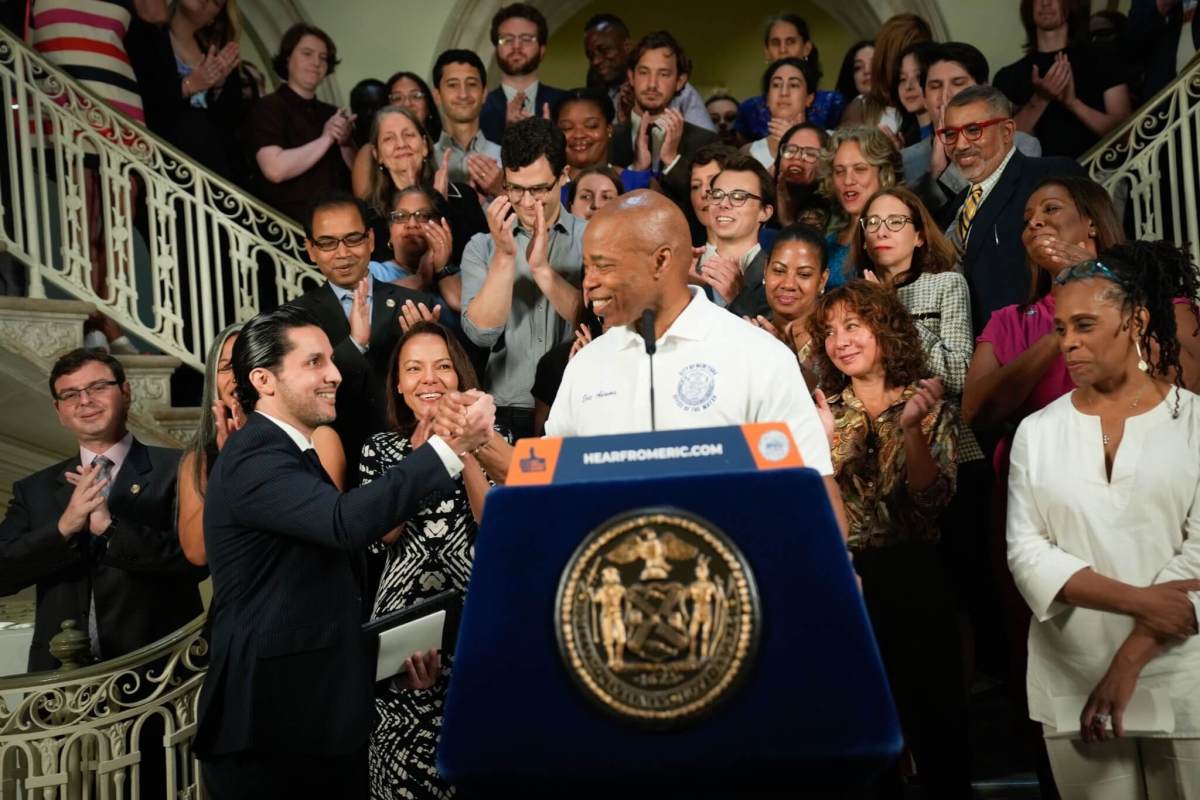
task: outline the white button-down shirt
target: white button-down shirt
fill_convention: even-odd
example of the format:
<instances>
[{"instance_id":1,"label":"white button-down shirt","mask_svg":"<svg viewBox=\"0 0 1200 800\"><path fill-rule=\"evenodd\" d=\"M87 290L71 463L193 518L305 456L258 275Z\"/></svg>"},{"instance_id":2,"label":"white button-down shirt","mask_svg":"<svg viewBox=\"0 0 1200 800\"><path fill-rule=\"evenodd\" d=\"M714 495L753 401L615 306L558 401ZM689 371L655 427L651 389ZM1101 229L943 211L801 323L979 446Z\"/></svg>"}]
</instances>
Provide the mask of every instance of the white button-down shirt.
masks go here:
<instances>
[{"instance_id":1,"label":"white button-down shirt","mask_svg":"<svg viewBox=\"0 0 1200 800\"><path fill-rule=\"evenodd\" d=\"M1054 727L1056 721L1054 698L1088 696L1109 667L1114 654L1133 628L1132 616L1067 605L1056 598L1070 577L1087 566L1105 577L1142 587L1173 580L1200 578L1200 398L1188 391L1179 391L1179 417L1171 418L1177 392L1173 388L1164 401L1145 413L1128 418L1110 477L1106 476L1100 418L1078 412L1069 393L1027 418L1019 426L1011 453L1007 519L1008 562L1016 584L1032 610L1028 651L1027 690L1031 718ZM1141 688L1167 690L1177 726L1171 737L1200 737L1200 635L1169 646L1143 669L1136 684ZM1200 592L1190 595L1200 616Z\"/></svg>"},{"instance_id":2,"label":"white button-down shirt","mask_svg":"<svg viewBox=\"0 0 1200 800\"><path fill-rule=\"evenodd\" d=\"M689 287L693 298L658 341L654 362L657 429L670 430L777 421L787 424L806 465L827 476L833 473L828 441L792 352L772 336L712 304L698 287ZM586 436L650 431L650 364L640 335L627 327L615 327L582 349L569 363L545 427L548 436Z\"/></svg>"},{"instance_id":3,"label":"white button-down shirt","mask_svg":"<svg viewBox=\"0 0 1200 800\"><path fill-rule=\"evenodd\" d=\"M442 462L451 478L455 478L462 472L463 464L460 458L453 452L452 448L436 435L431 435L428 440ZM265 413L260 410L255 411L260 414L280 428L296 445L302 453L310 449L315 449L312 440L288 422L282 420Z\"/></svg>"}]
</instances>

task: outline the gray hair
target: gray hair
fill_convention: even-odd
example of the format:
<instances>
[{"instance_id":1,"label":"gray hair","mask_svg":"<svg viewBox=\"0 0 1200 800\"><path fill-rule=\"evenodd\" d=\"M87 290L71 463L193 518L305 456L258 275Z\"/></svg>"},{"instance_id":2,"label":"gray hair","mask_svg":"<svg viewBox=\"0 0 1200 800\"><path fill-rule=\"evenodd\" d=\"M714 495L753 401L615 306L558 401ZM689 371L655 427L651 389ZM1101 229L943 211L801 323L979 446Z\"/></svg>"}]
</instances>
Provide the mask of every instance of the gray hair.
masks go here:
<instances>
[{"instance_id":1,"label":"gray hair","mask_svg":"<svg viewBox=\"0 0 1200 800\"><path fill-rule=\"evenodd\" d=\"M953 107L962 107L979 102L985 102L997 117L1013 118L1015 111L1012 103L1003 92L993 86L985 84L978 84L966 88L957 93L947 104L947 109Z\"/></svg>"}]
</instances>

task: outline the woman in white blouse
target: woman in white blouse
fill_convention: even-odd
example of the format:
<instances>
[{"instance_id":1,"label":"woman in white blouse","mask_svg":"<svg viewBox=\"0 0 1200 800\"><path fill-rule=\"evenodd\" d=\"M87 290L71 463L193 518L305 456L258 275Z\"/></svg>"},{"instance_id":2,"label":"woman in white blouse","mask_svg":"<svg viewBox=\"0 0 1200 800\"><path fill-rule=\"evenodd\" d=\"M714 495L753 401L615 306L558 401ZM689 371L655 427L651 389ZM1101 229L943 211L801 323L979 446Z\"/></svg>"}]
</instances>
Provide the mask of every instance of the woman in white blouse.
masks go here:
<instances>
[{"instance_id":1,"label":"woman in white blouse","mask_svg":"<svg viewBox=\"0 0 1200 800\"><path fill-rule=\"evenodd\" d=\"M1078 388L1022 421L1012 449L1007 528L1009 567L1032 612L1027 679L1030 716L1044 725L1051 764L1062 798L1200 798L1200 638L1196 637L1200 590L1200 398L1178 386L1179 358L1173 302L1197 297L1197 277L1186 257L1166 243L1132 243L1065 270L1055 280L1055 322L1063 358ZM1161 701L1174 717L1173 725L1127 732L1125 715L1136 690ZM1079 713L1077 733L1056 709Z\"/></svg>"}]
</instances>

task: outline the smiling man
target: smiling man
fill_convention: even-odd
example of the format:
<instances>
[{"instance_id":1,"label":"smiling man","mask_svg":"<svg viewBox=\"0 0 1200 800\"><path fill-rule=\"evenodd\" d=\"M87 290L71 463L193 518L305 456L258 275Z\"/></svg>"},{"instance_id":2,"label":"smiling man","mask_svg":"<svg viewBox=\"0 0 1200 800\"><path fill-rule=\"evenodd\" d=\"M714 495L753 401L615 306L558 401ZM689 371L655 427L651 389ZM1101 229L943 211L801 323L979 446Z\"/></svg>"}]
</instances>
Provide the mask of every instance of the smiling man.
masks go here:
<instances>
[{"instance_id":1,"label":"smiling man","mask_svg":"<svg viewBox=\"0 0 1200 800\"><path fill-rule=\"evenodd\" d=\"M769 254L759 243L761 228L774 214L776 190L770 175L754 157L739 153L728 158L720 172L712 179L707 195L708 242L698 264L696 279L711 288L710 296L714 303L740 316L770 315L763 285L765 267Z\"/></svg>"},{"instance_id":2,"label":"smiling man","mask_svg":"<svg viewBox=\"0 0 1200 800\"><path fill-rule=\"evenodd\" d=\"M668 31L658 31L643 37L631 51L627 76L633 90L634 104L629 123L615 125L609 151L609 161L616 166L654 170L664 190L685 212L691 212L688 200L691 156L701 147L718 139L714 132L687 122L681 113L670 105L686 84L692 66L679 42ZM650 125L648 146L644 150L638 145L641 125Z\"/></svg>"},{"instance_id":3,"label":"smiling man","mask_svg":"<svg viewBox=\"0 0 1200 800\"><path fill-rule=\"evenodd\" d=\"M346 454L348 475L357 475L357 464L363 442L368 436L386 429L387 375L391 353L401 333L399 322L405 303L423 304L433 313L437 302L428 294L372 278L368 270L374 242L373 233L365 223L366 211L362 201L346 193L327 194L314 204L306 223L306 252L327 280L292 301L312 313L333 345L333 359L343 378L337 398L338 415L332 426L341 439Z\"/></svg>"},{"instance_id":4,"label":"smiling man","mask_svg":"<svg viewBox=\"0 0 1200 800\"><path fill-rule=\"evenodd\" d=\"M534 402L532 391L538 359L557 344L570 338L583 307L579 287L583 233L588 223L563 210L560 199L566 164L565 135L550 121L536 116L514 124L505 132L502 147L504 191L487 209L489 233L473 236L464 251L462 267L463 330L470 342L490 351L483 379L484 387L496 397L498 421L519 437L533 434Z\"/></svg>"},{"instance_id":5,"label":"smiling man","mask_svg":"<svg viewBox=\"0 0 1200 800\"><path fill-rule=\"evenodd\" d=\"M112 659L151 643L195 618L202 610L198 584L206 572L191 566L183 555L173 521L179 451L141 444L125 427L132 398L122 365L106 353L79 349L60 357L51 370L49 384L59 421L77 443L78 452L70 458L15 483L9 508L0 528L0 595L6 595L36 584L36 622L27 665L32 672L59 667L48 646L63 620L72 619L89 635L93 658Z\"/></svg>"},{"instance_id":6,"label":"smiling man","mask_svg":"<svg viewBox=\"0 0 1200 800\"><path fill-rule=\"evenodd\" d=\"M692 253L686 222L678 208L657 193L640 189L619 198L596 212L584 237L584 287L596 314L611 328L579 351L568 365L545 427L548 436L586 436L650 430L649 379L645 349L635 326L645 310L654 310L657 346L654 367L658 392L655 413L658 430L668 430L780 420L788 425L806 465L821 473L839 521L843 513L839 493L833 481L829 445L793 353L770 334L714 306L700 288L687 285Z\"/></svg>"},{"instance_id":7,"label":"smiling man","mask_svg":"<svg viewBox=\"0 0 1200 800\"><path fill-rule=\"evenodd\" d=\"M939 220L959 252L961 267L970 287L974 331L977 336L994 311L1008 305L1022 303L1027 299L1029 279L1022 237L1024 207L1035 185L1045 176L1085 174L1080 164L1064 157L1027 158L1014 147L1015 124L1012 105L1001 91L991 86L981 85L964 89L947 103L943 125L935 134L969 185L947 208Z\"/></svg>"},{"instance_id":8,"label":"smiling man","mask_svg":"<svg viewBox=\"0 0 1200 800\"><path fill-rule=\"evenodd\" d=\"M432 72L434 98L442 114L444 129L434 148L435 163L441 165L444 152L450 152L448 165L450 182L469 183L473 176L478 176L477 183L486 188L491 196L498 194L500 151L499 145L485 136L481 129L481 116L487 80L485 67L477 54L469 50L453 49L442 52L435 61Z\"/></svg>"},{"instance_id":9,"label":"smiling man","mask_svg":"<svg viewBox=\"0 0 1200 800\"><path fill-rule=\"evenodd\" d=\"M453 492L465 452L479 447L491 437L495 411L487 395L472 394L460 436L434 437L367 485L341 494L316 458L311 439L314 428L335 421L335 396L342 381L330 342L313 315L291 304L252 318L238 335L232 355L236 397L248 421L228 439L209 479L204 518L206 548L213 580L210 668L200 696L194 747L203 762L203 778L211 798L367 797L366 744L373 725L373 665L362 631L364 581L361 552L411 515L435 492ZM403 686L427 688L436 669L436 654L410 656Z\"/></svg>"}]
</instances>

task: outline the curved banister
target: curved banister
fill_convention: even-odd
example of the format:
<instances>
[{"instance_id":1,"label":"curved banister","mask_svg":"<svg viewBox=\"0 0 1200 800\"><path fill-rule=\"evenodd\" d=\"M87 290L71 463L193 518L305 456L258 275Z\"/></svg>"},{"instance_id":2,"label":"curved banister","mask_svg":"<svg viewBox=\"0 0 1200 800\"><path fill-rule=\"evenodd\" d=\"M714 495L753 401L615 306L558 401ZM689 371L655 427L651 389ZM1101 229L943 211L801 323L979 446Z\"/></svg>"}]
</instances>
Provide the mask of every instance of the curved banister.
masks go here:
<instances>
[{"instance_id":1,"label":"curved banister","mask_svg":"<svg viewBox=\"0 0 1200 800\"><path fill-rule=\"evenodd\" d=\"M199 370L214 334L228 324L249 318L261 308L285 302L321 280L319 272L305 261L302 230L296 223L185 156L140 125L107 107L101 100L0 27L0 92L3 96L5 147L2 160L11 177L0 200L0 246L29 267L31 297L43 296L48 283L79 299L91 302L130 333ZM98 237L108 277L98 291L92 286L90 241L98 233L89 228L86 182L95 176L104 233ZM145 231L133 228L134 212L146 210ZM99 165L86 170L85 161Z\"/></svg>"}]
</instances>

